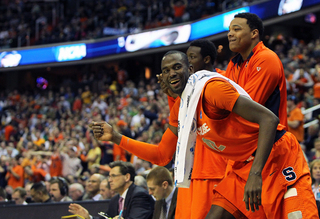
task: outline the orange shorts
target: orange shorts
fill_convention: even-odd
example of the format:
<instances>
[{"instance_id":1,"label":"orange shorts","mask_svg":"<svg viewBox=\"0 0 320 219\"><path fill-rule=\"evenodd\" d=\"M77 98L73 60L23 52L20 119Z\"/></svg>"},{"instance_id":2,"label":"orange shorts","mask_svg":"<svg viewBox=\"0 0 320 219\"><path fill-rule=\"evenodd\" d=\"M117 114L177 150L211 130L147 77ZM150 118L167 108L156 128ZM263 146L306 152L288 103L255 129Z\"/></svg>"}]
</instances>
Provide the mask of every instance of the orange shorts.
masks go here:
<instances>
[{"instance_id":1,"label":"orange shorts","mask_svg":"<svg viewBox=\"0 0 320 219\"><path fill-rule=\"evenodd\" d=\"M230 207L235 209L227 210L232 213L239 209L247 218L272 218L276 219L281 218L319 218L315 199L311 189L310 172L306 161L299 144L291 133L287 132L284 136L275 143L268 159L262 172L262 205L256 212L247 211L243 200L245 184L252 165L252 161L247 163L243 162L234 162L232 169L229 173L214 190L214 197L220 197L219 204L213 200L213 204L223 207L223 202ZM221 196L226 200L221 202Z\"/></svg>"},{"instance_id":2,"label":"orange shorts","mask_svg":"<svg viewBox=\"0 0 320 219\"><path fill-rule=\"evenodd\" d=\"M209 211L211 207L211 203L213 196L213 190L222 179L192 179L189 188L179 188L178 193L177 199L175 219L204 219Z\"/></svg>"}]
</instances>

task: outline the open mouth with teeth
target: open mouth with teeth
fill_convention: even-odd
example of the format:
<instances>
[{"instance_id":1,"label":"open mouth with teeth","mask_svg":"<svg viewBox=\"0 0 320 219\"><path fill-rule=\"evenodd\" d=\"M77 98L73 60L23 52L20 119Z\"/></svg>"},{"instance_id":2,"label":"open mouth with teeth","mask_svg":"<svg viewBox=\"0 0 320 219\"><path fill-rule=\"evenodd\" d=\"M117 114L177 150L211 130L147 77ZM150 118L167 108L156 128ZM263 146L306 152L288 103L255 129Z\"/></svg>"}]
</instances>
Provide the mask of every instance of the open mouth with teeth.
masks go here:
<instances>
[{"instance_id":1,"label":"open mouth with teeth","mask_svg":"<svg viewBox=\"0 0 320 219\"><path fill-rule=\"evenodd\" d=\"M180 81L180 79L175 79L171 81L170 82L171 86L174 87L178 86Z\"/></svg>"}]
</instances>

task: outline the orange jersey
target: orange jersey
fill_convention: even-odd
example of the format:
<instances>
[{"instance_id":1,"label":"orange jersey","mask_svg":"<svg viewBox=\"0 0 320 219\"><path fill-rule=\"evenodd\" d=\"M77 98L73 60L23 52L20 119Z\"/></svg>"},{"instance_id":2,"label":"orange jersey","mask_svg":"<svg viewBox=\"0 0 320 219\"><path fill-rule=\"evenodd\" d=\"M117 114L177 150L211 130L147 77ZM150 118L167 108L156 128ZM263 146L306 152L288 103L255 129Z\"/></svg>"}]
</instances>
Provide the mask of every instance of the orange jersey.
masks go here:
<instances>
[{"instance_id":1,"label":"orange jersey","mask_svg":"<svg viewBox=\"0 0 320 219\"><path fill-rule=\"evenodd\" d=\"M302 142L304 139L304 130L303 126L304 122L303 123L304 117L304 115L302 113L300 108L297 107L291 111L288 116L288 121L299 121L300 123L298 127L296 128L294 128L288 127L289 131L296 137L299 142Z\"/></svg>"},{"instance_id":2,"label":"orange jersey","mask_svg":"<svg viewBox=\"0 0 320 219\"><path fill-rule=\"evenodd\" d=\"M229 63L226 71L223 75L234 81L242 87L250 96L253 100L263 105L272 111L276 115L280 118L280 124L285 125L287 130L287 99L286 82L282 63L276 54L265 46L261 41L253 49L247 60L243 61L239 53Z\"/></svg>"},{"instance_id":3,"label":"orange jersey","mask_svg":"<svg viewBox=\"0 0 320 219\"><path fill-rule=\"evenodd\" d=\"M18 187L24 187L24 170L22 166L18 165L16 165L16 166L12 168L12 171L16 173L21 178L17 179L15 178L12 173L8 171L6 175L6 176L10 176L9 177L7 181L8 185L9 185L14 189Z\"/></svg>"},{"instance_id":4,"label":"orange jersey","mask_svg":"<svg viewBox=\"0 0 320 219\"><path fill-rule=\"evenodd\" d=\"M54 153L51 157L51 160L52 162L49 168L50 169L50 173L51 177L63 176L62 175L62 161L59 155L55 154Z\"/></svg>"},{"instance_id":5,"label":"orange jersey","mask_svg":"<svg viewBox=\"0 0 320 219\"><path fill-rule=\"evenodd\" d=\"M320 82L316 82L318 83L315 83L313 87L314 93L314 98L320 99Z\"/></svg>"},{"instance_id":6,"label":"orange jersey","mask_svg":"<svg viewBox=\"0 0 320 219\"><path fill-rule=\"evenodd\" d=\"M219 155L212 153L210 153L210 150L204 146L203 146L201 141L197 140L196 147L195 146L194 160L193 169L191 178L194 179L222 179L224 176L226 169L227 164L227 160ZM175 102L180 102L180 97L174 98L168 96L168 103L171 110Z\"/></svg>"},{"instance_id":7,"label":"orange jersey","mask_svg":"<svg viewBox=\"0 0 320 219\"><path fill-rule=\"evenodd\" d=\"M240 95L232 85L223 79L212 78L207 82L200 98L199 103L197 109L197 128L198 126L197 135L197 140L201 142L210 150L219 154L225 158L237 161L245 161L254 153L257 148L257 144L259 131L259 125L248 121L238 115L232 112L233 107L239 96ZM175 104L170 115L170 124L178 128L178 122L179 104ZM279 131L284 127L279 124Z\"/></svg>"}]
</instances>

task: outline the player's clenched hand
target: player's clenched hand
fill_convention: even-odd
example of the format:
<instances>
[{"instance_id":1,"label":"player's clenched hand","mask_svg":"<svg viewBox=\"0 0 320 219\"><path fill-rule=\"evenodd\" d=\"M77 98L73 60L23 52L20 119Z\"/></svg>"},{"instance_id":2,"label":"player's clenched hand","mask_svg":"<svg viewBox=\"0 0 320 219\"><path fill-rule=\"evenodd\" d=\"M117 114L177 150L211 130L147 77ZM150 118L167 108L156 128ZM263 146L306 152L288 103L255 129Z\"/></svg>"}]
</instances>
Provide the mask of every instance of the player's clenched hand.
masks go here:
<instances>
[{"instance_id":1,"label":"player's clenched hand","mask_svg":"<svg viewBox=\"0 0 320 219\"><path fill-rule=\"evenodd\" d=\"M94 136L97 140L104 141L112 141L113 139L113 130L112 126L105 122L93 122L89 124L89 127L92 129Z\"/></svg>"},{"instance_id":2,"label":"player's clenched hand","mask_svg":"<svg viewBox=\"0 0 320 219\"><path fill-rule=\"evenodd\" d=\"M261 174L250 173L247 182L245 186L244 195L243 201L244 199L246 207L246 209L249 211L251 209L252 212L256 211L254 210L259 210L259 206L261 205L261 199L262 183L262 179Z\"/></svg>"},{"instance_id":3,"label":"player's clenched hand","mask_svg":"<svg viewBox=\"0 0 320 219\"><path fill-rule=\"evenodd\" d=\"M164 82L162 78L162 74L158 75L157 73L156 77L158 78L158 83L160 83L160 86L163 92L168 95L174 98L178 97L178 95L177 94L172 92L172 91Z\"/></svg>"}]
</instances>

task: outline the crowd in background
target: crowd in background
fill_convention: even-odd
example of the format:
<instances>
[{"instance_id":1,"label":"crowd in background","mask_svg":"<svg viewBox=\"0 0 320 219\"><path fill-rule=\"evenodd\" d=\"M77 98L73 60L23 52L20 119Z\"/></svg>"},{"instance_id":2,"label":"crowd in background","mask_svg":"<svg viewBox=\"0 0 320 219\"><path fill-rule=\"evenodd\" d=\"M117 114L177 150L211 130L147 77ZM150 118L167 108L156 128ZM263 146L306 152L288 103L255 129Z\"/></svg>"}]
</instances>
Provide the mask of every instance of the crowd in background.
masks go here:
<instances>
[{"instance_id":1,"label":"crowd in background","mask_svg":"<svg viewBox=\"0 0 320 219\"><path fill-rule=\"evenodd\" d=\"M50 89L43 90L36 88L34 92L15 90L3 91L0 99L1 127L1 134L0 155L1 159L0 176L0 186L8 189L8 193L18 186L22 186L41 181L46 181L55 176L63 176L71 183L77 182L81 179L87 180L92 174L102 172L108 175L108 164L115 160L131 161L135 166L137 173L142 175L151 168L152 164L141 160L110 142L99 142L94 139L88 125L92 121L106 121L112 125L114 129L127 136L143 141L155 144L159 143L162 135L168 124L169 110L167 102L167 97L161 90L155 77L147 81L142 80L137 84L128 79L128 72L122 68L117 71L108 68L108 73L104 72L83 73L76 86L68 86L64 83L54 90ZM287 88L289 96L294 96L295 106L302 110L318 104L320 99L319 91L320 75L320 40L316 39L308 43L304 41L285 37L266 37L266 44L278 54L283 64L287 80ZM320 157L320 148L315 147L319 133L319 125L315 124L303 130L303 137L299 141L305 150L306 156L310 161ZM10 182L5 176L17 165L21 166L24 174L20 184ZM300 125L319 118L319 109L305 115ZM216 63L216 67L225 69L225 63Z\"/></svg>"},{"instance_id":2,"label":"crowd in background","mask_svg":"<svg viewBox=\"0 0 320 219\"><path fill-rule=\"evenodd\" d=\"M17 0L13 1L1 1L0 6L0 49L62 42L95 39L107 36L141 32L142 30L164 26L195 20L209 16L219 12L251 3L254 0L245 0L239 1L231 0L227 1L199 0L195 1L179 0L166 0L162 1L150 0L120 0L114 1L110 0L70 1L66 0L54 1L40 1Z\"/></svg>"}]
</instances>

